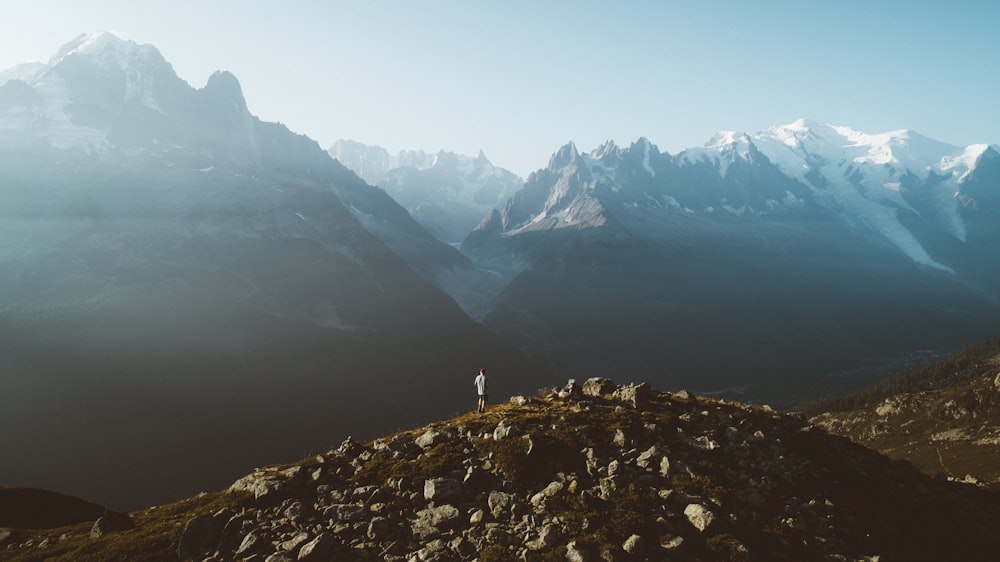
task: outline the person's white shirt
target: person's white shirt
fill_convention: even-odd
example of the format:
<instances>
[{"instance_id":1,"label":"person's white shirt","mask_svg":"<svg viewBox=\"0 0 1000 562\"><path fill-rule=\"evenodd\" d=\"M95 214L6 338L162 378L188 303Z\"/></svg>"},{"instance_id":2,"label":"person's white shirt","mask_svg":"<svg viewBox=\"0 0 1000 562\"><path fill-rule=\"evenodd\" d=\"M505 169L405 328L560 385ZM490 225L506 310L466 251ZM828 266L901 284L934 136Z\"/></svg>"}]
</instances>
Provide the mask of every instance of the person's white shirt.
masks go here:
<instances>
[{"instance_id":1,"label":"person's white shirt","mask_svg":"<svg viewBox=\"0 0 1000 562\"><path fill-rule=\"evenodd\" d=\"M485 395L487 388L487 383L485 375L480 373L475 379L474 383L477 389L479 395Z\"/></svg>"}]
</instances>

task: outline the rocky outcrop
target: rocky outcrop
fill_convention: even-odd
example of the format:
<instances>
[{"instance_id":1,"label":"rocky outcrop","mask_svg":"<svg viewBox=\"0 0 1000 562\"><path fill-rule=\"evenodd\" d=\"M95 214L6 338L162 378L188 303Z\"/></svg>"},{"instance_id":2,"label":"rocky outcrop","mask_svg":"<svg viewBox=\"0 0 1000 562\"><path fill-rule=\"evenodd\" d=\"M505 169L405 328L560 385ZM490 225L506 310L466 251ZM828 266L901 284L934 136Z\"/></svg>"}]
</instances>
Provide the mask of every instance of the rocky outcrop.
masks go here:
<instances>
[{"instance_id":1,"label":"rocky outcrop","mask_svg":"<svg viewBox=\"0 0 1000 562\"><path fill-rule=\"evenodd\" d=\"M660 393L642 385L617 386L603 378L544 391L535 397L517 397L482 414L471 414L362 444L350 438L339 447L292 465L260 468L237 481L206 508L167 522L180 536L158 559L203 562L241 561L534 562L573 560L588 562L792 560L990 560L1000 546L1000 501L975 487L926 477L906 463L897 463L808 423L804 418L778 413L770 408L702 398L686 392ZM18 539L6 548L13 554L39 548L37 541ZM99 552L100 539L93 539L85 552Z\"/></svg>"}]
</instances>

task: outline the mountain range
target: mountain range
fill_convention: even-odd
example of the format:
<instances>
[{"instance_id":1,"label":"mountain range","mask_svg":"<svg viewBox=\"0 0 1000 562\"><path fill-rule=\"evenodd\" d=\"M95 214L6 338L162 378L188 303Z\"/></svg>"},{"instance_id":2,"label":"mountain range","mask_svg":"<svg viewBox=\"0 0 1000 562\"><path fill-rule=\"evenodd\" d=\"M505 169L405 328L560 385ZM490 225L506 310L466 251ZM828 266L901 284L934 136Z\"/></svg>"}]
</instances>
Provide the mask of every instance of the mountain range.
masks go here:
<instances>
[{"instance_id":1,"label":"mountain range","mask_svg":"<svg viewBox=\"0 0 1000 562\"><path fill-rule=\"evenodd\" d=\"M754 134L719 133L704 146L668 155L644 138L624 148L609 142L586 154L571 142L552 155L548 167L531 174L523 189L489 215L461 246L481 268L501 273L504 286L484 317L485 324L566 374L629 372L663 386L742 392L744 397L790 403L811 394L840 391L898 367L917 356L942 353L1000 331L1000 287L995 281L1000 273L1000 153L992 146L954 147L904 130L879 135L803 120Z\"/></svg>"},{"instance_id":2,"label":"mountain range","mask_svg":"<svg viewBox=\"0 0 1000 562\"><path fill-rule=\"evenodd\" d=\"M523 186L523 180L511 172L493 165L481 150L475 158L444 151L431 155L421 151L402 151L392 156L384 148L341 139L327 150L330 154L370 184L379 186L409 211L413 218L442 241L458 245L490 211L501 205Z\"/></svg>"}]
</instances>

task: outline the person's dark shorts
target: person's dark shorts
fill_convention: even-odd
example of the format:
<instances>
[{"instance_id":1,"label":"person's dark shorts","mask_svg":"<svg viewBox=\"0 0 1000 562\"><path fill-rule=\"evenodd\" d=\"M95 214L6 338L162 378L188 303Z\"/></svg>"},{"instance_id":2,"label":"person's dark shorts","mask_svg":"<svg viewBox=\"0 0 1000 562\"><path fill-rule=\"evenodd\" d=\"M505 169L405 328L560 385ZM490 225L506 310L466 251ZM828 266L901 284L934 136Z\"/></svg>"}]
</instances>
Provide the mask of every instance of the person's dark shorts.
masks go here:
<instances>
[{"instance_id":1,"label":"person's dark shorts","mask_svg":"<svg viewBox=\"0 0 1000 562\"><path fill-rule=\"evenodd\" d=\"M481 400L486 401L488 400L488 394L480 394L479 397Z\"/></svg>"}]
</instances>

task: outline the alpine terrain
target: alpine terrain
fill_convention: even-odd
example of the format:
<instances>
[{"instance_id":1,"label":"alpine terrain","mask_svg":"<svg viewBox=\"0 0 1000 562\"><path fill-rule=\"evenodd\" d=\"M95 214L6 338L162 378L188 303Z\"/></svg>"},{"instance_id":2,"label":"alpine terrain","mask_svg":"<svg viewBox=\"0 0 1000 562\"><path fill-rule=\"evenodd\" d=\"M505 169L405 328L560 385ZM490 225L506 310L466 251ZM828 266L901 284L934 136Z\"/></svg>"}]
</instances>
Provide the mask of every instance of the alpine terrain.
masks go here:
<instances>
[{"instance_id":1,"label":"alpine terrain","mask_svg":"<svg viewBox=\"0 0 1000 562\"><path fill-rule=\"evenodd\" d=\"M219 486L250 466L321 450L350 433L370 435L466 409L474 400L472 378L484 364L495 374L497 391L535 390L541 372L520 353L473 321L434 284L440 274L470 268L468 259L430 235L381 189L370 186L330 157L314 141L251 115L236 77L217 71L200 90L181 80L157 50L104 32L81 36L61 48L47 63L23 65L0 73L0 369L4 382L0 400L0 483L56 489L119 509L148 505Z\"/></svg>"},{"instance_id":2,"label":"alpine terrain","mask_svg":"<svg viewBox=\"0 0 1000 562\"><path fill-rule=\"evenodd\" d=\"M338 447L291 464L261 466L223 490L128 514L107 512L94 522L35 530L11 529L0 532L0 552L11 561L70 560L77 562L125 560L132 562L255 560L271 562L404 561L554 562L559 561L891 561L994 560L1000 543L1000 503L997 496L973 485L936 479L792 416L764 407L700 397L685 391L659 392L644 383L617 386L607 379L593 378L492 407L483 415L472 413L363 442L347 439Z\"/></svg>"},{"instance_id":3,"label":"alpine terrain","mask_svg":"<svg viewBox=\"0 0 1000 562\"><path fill-rule=\"evenodd\" d=\"M891 458L907 460L927 474L989 486L995 490L1000 484L1000 384L1000 339L992 339L966 348L949 356L888 378L858 393L819 401L801 409L812 416L812 422L834 433L846 436L858 443L879 451Z\"/></svg>"},{"instance_id":4,"label":"alpine terrain","mask_svg":"<svg viewBox=\"0 0 1000 562\"><path fill-rule=\"evenodd\" d=\"M368 146L351 140L339 140L328 150L330 154L370 184L379 186L409 211L415 220L444 242L458 244L477 226L485 215L502 204L523 186L523 180L511 172L493 165L481 150L475 158L444 151L431 155L421 151L402 151L393 156L380 146Z\"/></svg>"},{"instance_id":5,"label":"alpine terrain","mask_svg":"<svg viewBox=\"0 0 1000 562\"><path fill-rule=\"evenodd\" d=\"M782 404L854 388L908 364L946 352L1000 332L1000 151L988 145L954 147L905 130L875 135L806 120L752 134L721 132L704 146L668 155L643 138L624 148L610 142L586 154L570 142L554 154L547 167L530 175L523 189L489 215L461 246L480 267L501 275L503 289L486 308L485 324L568 375L624 373L666 386L686 386L703 391L726 391Z\"/></svg>"}]
</instances>

